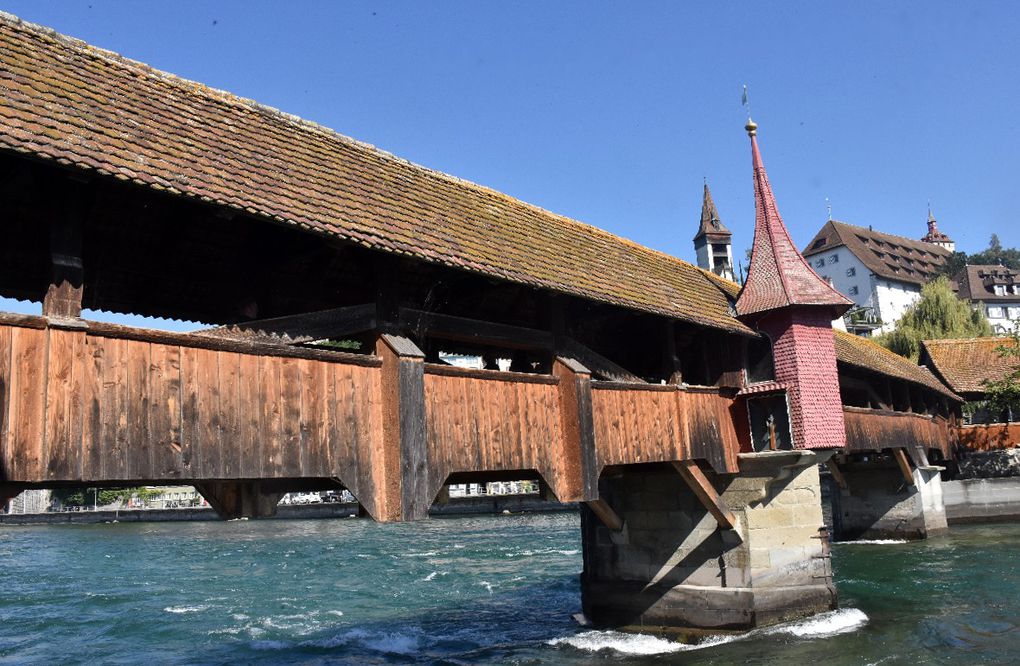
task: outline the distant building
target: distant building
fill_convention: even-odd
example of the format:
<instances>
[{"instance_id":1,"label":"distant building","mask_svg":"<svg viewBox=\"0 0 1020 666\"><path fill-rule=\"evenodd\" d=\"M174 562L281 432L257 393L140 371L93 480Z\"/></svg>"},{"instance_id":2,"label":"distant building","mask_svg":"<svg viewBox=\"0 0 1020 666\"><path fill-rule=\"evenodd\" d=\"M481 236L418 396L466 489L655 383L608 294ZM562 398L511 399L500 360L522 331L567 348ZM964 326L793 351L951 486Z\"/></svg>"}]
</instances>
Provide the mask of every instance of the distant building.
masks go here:
<instances>
[{"instance_id":1,"label":"distant building","mask_svg":"<svg viewBox=\"0 0 1020 666\"><path fill-rule=\"evenodd\" d=\"M698 266L729 280L734 281L732 249L732 234L722 223L708 187L707 182L704 187L700 225L694 240Z\"/></svg>"},{"instance_id":2,"label":"distant building","mask_svg":"<svg viewBox=\"0 0 1020 666\"><path fill-rule=\"evenodd\" d=\"M204 505L204 499L193 486L150 486L146 489L159 493L150 497L145 503L145 508L160 509L192 507Z\"/></svg>"},{"instance_id":3,"label":"distant building","mask_svg":"<svg viewBox=\"0 0 1020 666\"><path fill-rule=\"evenodd\" d=\"M1011 332L1020 318L1020 271L996 265L968 265L954 277L958 295L983 309L990 323L996 332L1001 334Z\"/></svg>"},{"instance_id":4,"label":"distant building","mask_svg":"<svg viewBox=\"0 0 1020 666\"><path fill-rule=\"evenodd\" d=\"M803 254L813 268L837 290L854 301L856 307L845 316L848 331L866 335L876 330L880 332L890 330L908 307L918 299L922 286L933 279L945 265L955 246L948 236L938 231L935 221L929 214L927 240L915 240L833 220L828 221L808 244Z\"/></svg>"}]
</instances>

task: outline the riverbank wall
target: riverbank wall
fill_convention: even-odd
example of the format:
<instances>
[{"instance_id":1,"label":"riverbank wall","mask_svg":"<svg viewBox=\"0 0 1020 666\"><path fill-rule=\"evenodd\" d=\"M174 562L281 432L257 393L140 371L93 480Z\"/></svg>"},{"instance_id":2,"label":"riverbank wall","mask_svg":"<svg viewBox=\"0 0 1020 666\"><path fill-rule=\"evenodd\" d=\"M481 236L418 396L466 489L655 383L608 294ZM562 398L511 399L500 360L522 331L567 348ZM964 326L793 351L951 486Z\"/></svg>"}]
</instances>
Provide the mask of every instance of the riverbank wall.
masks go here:
<instances>
[{"instance_id":1,"label":"riverbank wall","mask_svg":"<svg viewBox=\"0 0 1020 666\"><path fill-rule=\"evenodd\" d=\"M1020 519L1020 477L967 479L942 482L942 488L947 520L951 524L994 522Z\"/></svg>"},{"instance_id":2,"label":"riverbank wall","mask_svg":"<svg viewBox=\"0 0 1020 666\"><path fill-rule=\"evenodd\" d=\"M215 521L221 519L212 508L205 508L107 510L18 514L0 514L0 524L17 525L42 524L88 524L122 522L168 522ZM434 505L430 510L430 516L444 516L565 511L577 511L577 505L544 500L535 495L504 495L500 496L480 496L450 499L447 503ZM282 505L278 507L276 516L266 519L324 519L357 517L359 512L357 503L322 503L324 504Z\"/></svg>"}]
</instances>

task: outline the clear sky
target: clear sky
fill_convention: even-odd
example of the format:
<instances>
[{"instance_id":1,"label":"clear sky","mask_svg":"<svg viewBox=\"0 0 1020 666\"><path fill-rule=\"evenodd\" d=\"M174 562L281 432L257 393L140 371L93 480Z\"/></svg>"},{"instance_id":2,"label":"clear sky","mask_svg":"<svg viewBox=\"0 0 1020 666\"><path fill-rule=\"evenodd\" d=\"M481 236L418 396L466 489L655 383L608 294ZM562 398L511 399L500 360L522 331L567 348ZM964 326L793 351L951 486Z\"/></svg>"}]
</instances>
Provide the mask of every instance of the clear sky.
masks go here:
<instances>
[{"instance_id":1,"label":"clear sky","mask_svg":"<svg viewBox=\"0 0 1020 666\"><path fill-rule=\"evenodd\" d=\"M941 227L967 252L981 251L994 231L1007 246L1020 245L1017 211L1020 140L1020 4L1008 2L509 2L144 2L0 0L3 10L157 67L307 118L416 162L491 187L693 262L692 242L700 212L702 178L707 177L724 223L733 230L735 259L750 245L753 211L750 154L740 102L741 85L747 83L766 166L784 219L802 248L827 219L826 197L837 219L915 238L923 235L929 200Z\"/></svg>"}]
</instances>

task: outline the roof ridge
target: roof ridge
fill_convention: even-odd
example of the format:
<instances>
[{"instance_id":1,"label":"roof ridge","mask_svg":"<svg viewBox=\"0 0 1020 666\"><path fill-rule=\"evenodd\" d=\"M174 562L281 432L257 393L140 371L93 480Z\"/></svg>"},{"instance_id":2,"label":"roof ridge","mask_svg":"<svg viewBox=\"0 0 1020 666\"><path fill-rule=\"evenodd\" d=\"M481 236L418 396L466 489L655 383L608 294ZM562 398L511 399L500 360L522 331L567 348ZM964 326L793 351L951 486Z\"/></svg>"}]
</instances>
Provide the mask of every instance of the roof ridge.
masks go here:
<instances>
[{"instance_id":1,"label":"roof ridge","mask_svg":"<svg viewBox=\"0 0 1020 666\"><path fill-rule=\"evenodd\" d=\"M865 226L839 220L827 220L838 230L839 226L849 227L852 229L859 229L870 234L907 241L913 244L924 244L924 249L947 254L952 254L949 250L940 246L922 240L896 234L876 230L869 226Z\"/></svg>"}]
</instances>

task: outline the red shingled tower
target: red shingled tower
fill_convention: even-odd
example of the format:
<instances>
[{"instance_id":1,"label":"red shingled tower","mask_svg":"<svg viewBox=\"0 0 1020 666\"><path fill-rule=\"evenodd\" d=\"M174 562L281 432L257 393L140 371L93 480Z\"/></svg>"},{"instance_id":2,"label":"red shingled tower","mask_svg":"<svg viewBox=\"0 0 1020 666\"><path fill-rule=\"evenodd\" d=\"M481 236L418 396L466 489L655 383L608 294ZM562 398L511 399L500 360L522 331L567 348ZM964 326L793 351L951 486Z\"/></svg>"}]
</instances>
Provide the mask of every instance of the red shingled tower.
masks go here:
<instances>
[{"instance_id":1,"label":"red shingled tower","mask_svg":"<svg viewBox=\"0 0 1020 666\"><path fill-rule=\"evenodd\" d=\"M767 335L772 340L776 381L786 386L794 448L808 449L837 448L846 444L831 321L848 310L853 303L836 291L814 272L796 248L781 218L761 159L756 136L757 127L750 119L746 128L751 139L756 206L755 233L748 276L735 304L738 317Z\"/></svg>"}]
</instances>

